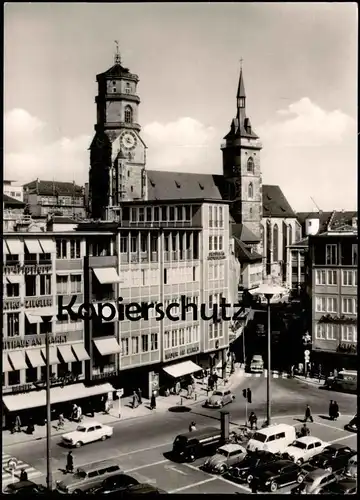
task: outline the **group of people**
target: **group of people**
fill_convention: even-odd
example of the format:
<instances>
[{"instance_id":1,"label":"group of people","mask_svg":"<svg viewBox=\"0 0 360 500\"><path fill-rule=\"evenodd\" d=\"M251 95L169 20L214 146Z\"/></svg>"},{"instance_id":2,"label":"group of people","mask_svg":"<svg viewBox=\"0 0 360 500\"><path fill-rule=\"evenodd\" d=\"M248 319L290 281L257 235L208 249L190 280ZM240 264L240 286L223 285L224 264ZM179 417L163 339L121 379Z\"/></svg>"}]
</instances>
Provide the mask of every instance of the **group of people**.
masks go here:
<instances>
[{"instance_id":1,"label":"group of people","mask_svg":"<svg viewBox=\"0 0 360 500\"><path fill-rule=\"evenodd\" d=\"M336 421L339 416L339 406L337 402L332 400L331 399L329 406L329 416L330 420Z\"/></svg>"},{"instance_id":2,"label":"group of people","mask_svg":"<svg viewBox=\"0 0 360 500\"><path fill-rule=\"evenodd\" d=\"M82 408L76 404L74 404L72 410L71 416L71 420L76 422L80 423L82 419Z\"/></svg>"},{"instance_id":3,"label":"group of people","mask_svg":"<svg viewBox=\"0 0 360 500\"><path fill-rule=\"evenodd\" d=\"M22 432L22 423L19 415L17 415L11 427L11 433L13 434L17 432ZM34 433L35 429L35 428L32 417L30 417L28 421L28 424L25 430L25 433L28 434L32 435Z\"/></svg>"},{"instance_id":4,"label":"group of people","mask_svg":"<svg viewBox=\"0 0 360 500\"><path fill-rule=\"evenodd\" d=\"M132 400L132 406L134 409L136 408L143 403L142 396L142 392L140 388L137 388L139 389L133 391ZM150 409L152 410L156 409L156 391L153 391L150 400Z\"/></svg>"}]
</instances>

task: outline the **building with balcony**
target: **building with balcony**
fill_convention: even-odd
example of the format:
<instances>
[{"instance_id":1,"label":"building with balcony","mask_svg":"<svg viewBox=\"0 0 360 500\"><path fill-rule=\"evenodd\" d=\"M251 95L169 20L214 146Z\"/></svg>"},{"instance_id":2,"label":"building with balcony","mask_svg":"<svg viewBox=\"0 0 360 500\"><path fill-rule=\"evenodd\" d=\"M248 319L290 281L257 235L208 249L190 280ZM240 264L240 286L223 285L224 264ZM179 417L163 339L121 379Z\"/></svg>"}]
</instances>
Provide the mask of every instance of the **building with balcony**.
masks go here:
<instances>
[{"instance_id":1,"label":"building with balcony","mask_svg":"<svg viewBox=\"0 0 360 500\"><path fill-rule=\"evenodd\" d=\"M24 192L24 201L27 205L30 215L35 216L61 215L80 220L85 218L86 214L86 205L84 188L77 185L73 182L45 181L37 179L36 180L26 184L23 186Z\"/></svg>"},{"instance_id":2,"label":"building with balcony","mask_svg":"<svg viewBox=\"0 0 360 500\"><path fill-rule=\"evenodd\" d=\"M20 202L23 202L23 187L15 184L15 181L9 180L3 180L3 194L7 196Z\"/></svg>"},{"instance_id":3,"label":"building with balcony","mask_svg":"<svg viewBox=\"0 0 360 500\"><path fill-rule=\"evenodd\" d=\"M357 272L358 262L358 241L357 230L348 224L329 229L319 234L309 236L309 261L311 281L310 290L312 301L312 341L313 345L311 361L317 364L321 363L326 371L345 368L355 369L357 365Z\"/></svg>"}]
</instances>

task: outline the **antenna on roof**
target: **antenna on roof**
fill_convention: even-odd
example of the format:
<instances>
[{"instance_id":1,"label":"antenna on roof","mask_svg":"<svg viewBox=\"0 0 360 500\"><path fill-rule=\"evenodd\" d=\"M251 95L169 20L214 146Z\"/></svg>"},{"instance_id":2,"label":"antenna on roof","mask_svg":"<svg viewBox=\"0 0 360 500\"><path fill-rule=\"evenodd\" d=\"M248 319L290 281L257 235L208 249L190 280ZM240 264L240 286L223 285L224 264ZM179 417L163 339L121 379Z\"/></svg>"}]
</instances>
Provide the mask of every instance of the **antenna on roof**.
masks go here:
<instances>
[{"instance_id":1,"label":"antenna on roof","mask_svg":"<svg viewBox=\"0 0 360 500\"><path fill-rule=\"evenodd\" d=\"M322 211L316 203L314 199L310 196L310 198L315 205L319 213L323 212Z\"/></svg>"},{"instance_id":2,"label":"antenna on roof","mask_svg":"<svg viewBox=\"0 0 360 500\"><path fill-rule=\"evenodd\" d=\"M119 48L119 44L118 40L115 40L115 42L116 50L114 60L115 64L121 64L121 58Z\"/></svg>"}]
</instances>

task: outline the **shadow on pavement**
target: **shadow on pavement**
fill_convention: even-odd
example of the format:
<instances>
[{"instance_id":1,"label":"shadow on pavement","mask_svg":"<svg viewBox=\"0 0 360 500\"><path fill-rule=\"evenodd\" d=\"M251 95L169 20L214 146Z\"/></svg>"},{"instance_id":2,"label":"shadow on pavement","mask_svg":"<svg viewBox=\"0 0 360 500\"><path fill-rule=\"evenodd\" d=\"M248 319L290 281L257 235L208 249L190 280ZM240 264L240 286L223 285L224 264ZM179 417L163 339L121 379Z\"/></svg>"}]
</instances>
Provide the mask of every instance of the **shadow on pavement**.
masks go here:
<instances>
[{"instance_id":1,"label":"shadow on pavement","mask_svg":"<svg viewBox=\"0 0 360 500\"><path fill-rule=\"evenodd\" d=\"M322 419L331 421L332 419L327 415L320 415L318 416Z\"/></svg>"},{"instance_id":2,"label":"shadow on pavement","mask_svg":"<svg viewBox=\"0 0 360 500\"><path fill-rule=\"evenodd\" d=\"M174 406L167 409L169 410L167 411L175 413L180 413L191 412L191 408L184 406Z\"/></svg>"}]
</instances>

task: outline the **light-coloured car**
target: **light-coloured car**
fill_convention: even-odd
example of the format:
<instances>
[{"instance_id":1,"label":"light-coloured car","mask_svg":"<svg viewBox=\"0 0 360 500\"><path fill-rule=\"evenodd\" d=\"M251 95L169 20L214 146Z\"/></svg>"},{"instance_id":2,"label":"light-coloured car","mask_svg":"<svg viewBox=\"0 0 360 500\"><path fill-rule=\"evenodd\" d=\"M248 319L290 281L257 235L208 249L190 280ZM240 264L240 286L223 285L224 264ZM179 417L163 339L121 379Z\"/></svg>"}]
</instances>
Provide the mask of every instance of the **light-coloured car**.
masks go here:
<instances>
[{"instance_id":1,"label":"light-coloured car","mask_svg":"<svg viewBox=\"0 0 360 500\"><path fill-rule=\"evenodd\" d=\"M243 461L247 454L246 450L243 446L236 444L226 444L217 449L216 454L206 460L206 461L202 469L217 473L222 474L226 472L230 466L232 466Z\"/></svg>"},{"instance_id":2,"label":"light-coloured car","mask_svg":"<svg viewBox=\"0 0 360 500\"><path fill-rule=\"evenodd\" d=\"M63 480L56 481L56 492L61 494L80 493L87 491L94 487L99 485L107 478L122 473L119 465L111 461L104 461L100 463L87 465L78 468L74 474L65 476Z\"/></svg>"},{"instance_id":3,"label":"light-coloured car","mask_svg":"<svg viewBox=\"0 0 360 500\"><path fill-rule=\"evenodd\" d=\"M217 408L221 408L227 404L231 403L235 399L235 395L232 394L231 390L227 389L223 389L225 390L217 390L212 393L212 394L208 399L205 404L208 407Z\"/></svg>"},{"instance_id":4,"label":"light-coloured car","mask_svg":"<svg viewBox=\"0 0 360 500\"><path fill-rule=\"evenodd\" d=\"M329 444L317 438L312 436L305 436L297 439L289 446L285 450L283 456L293 461L299 465L310 460L314 456L322 452L323 450Z\"/></svg>"},{"instance_id":5,"label":"light-coloured car","mask_svg":"<svg viewBox=\"0 0 360 500\"><path fill-rule=\"evenodd\" d=\"M253 356L251 361L250 364L250 372L255 373L263 373L264 369L264 362L262 356L258 354Z\"/></svg>"},{"instance_id":6,"label":"light-coloured car","mask_svg":"<svg viewBox=\"0 0 360 500\"><path fill-rule=\"evenodd\" d=\"M108 438L112 437L113 433L113 428L109 426L98 423L99 422L90 421L82 424L78 426L76 430L66 434L62 435L62 441L65 445L78 448L85 444L100 440L104 441Z\"/></svg>"},{"instance_id":7,"label":"light-coloured car","mask_svg":"<svg viewBox=\"0 0 360 500\"><path fill-rule=\"evenodd\" d=\"M357 477L357 455L355 455L351 457L346 467L345 471L345 475L347 478L351 478L356 479Z\"/></svg>"},{"instance_id":8,"label":"light-coloured car","mask_svg":"<svg viewBox=\"0 0 360 500\"><path fill-rule=\"evenodd\" d=\"M312 472L306 475L301 485L291 490L291 493L296 494L321 494L322 489L337 481L337 479L334 473L327 471L323 469L317 469Z\"/></svg>"}]
</instances>

